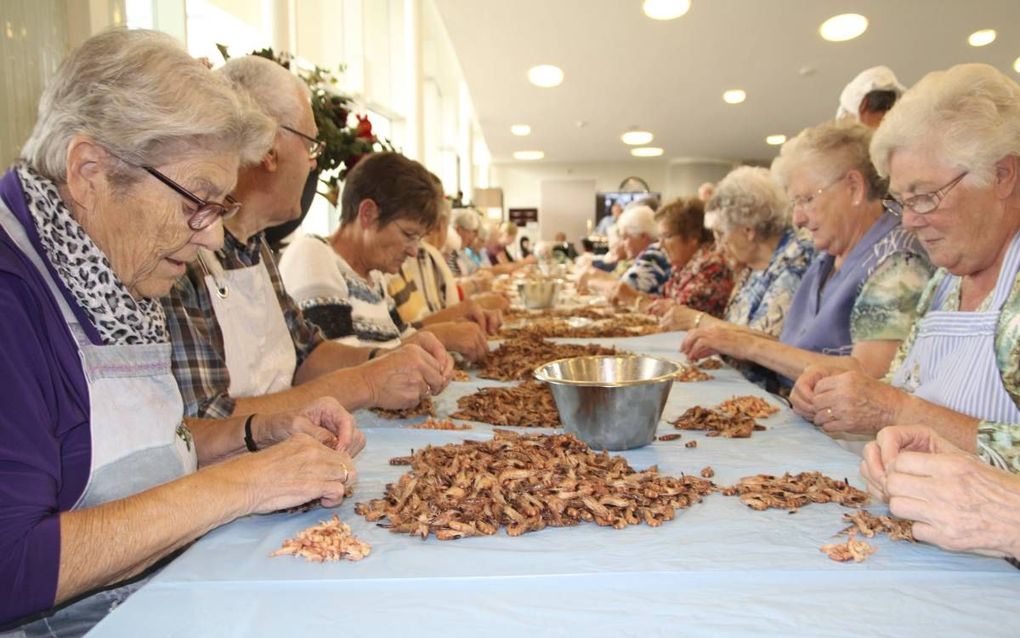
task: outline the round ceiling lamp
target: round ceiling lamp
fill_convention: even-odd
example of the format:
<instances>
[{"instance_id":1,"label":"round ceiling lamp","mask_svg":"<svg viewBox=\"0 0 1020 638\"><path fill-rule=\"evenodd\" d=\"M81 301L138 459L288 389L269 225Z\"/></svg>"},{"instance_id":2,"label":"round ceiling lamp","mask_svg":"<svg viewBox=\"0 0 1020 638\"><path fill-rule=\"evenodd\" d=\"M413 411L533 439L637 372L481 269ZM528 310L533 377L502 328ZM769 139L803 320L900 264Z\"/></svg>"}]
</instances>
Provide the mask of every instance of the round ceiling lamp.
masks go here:
<instances>
[{"instance_id":1,"label":"round ceiling lamp","mask_svg":"<svg viewBox=\"0 0 1020 638\"><path fill-rule=\"evenodd\" d=\"M562 69L553 65L539 65L533 67L528 70L527 75L530 82L538 87L549 88L558 86L563 82L564 76Z\"/></svg>"},{"instance_id":2,"label":"round ceiling lamp","mask_svg":"<svg viewBox=\"0 0 1020 638\"><path fill-rule=\"evenodd\" d=\"M513 157L518 160L531 161L540 160L544 158L544 152L537 150L527 150L523 151L517 151L513 153Z\"/></svg>"},{"instance_id":3,"label":"round ceiling lamp","mask_svg":"<svg viewBox=\"0 0 1020 638\"><path fill-rule=\"evenodd\" d=\"M647 131L632 130L626 132L621 136L621 140L626 144L639 146L649 144L653 139L653 134Z\"/></svg>"},{"instance_id":4,"label":"round ceiling lamp","mask_svg":"<svg viewBox=\"0 0 1020 638\"><path fill-rule=\"evenodd\" d=\"M652 19L663 21L675 19L685 15L690 9L691 4L689 0L644 0L642 7L645 15Z\"/></svg>"},{"instance_id":5,"label":"round ceiling lamp","mask_svg":"<svg viewBox=\"0 0 1020 638\"><path fill-rule=\"evenodd\" d=\"M868 24L868 20L864 15L849 13L835 16L828 19L820 25L819 32L822 38L828 41L835 42L841 42L851 40L860 36L867 30Z\"/></svg>"}]
</instances>

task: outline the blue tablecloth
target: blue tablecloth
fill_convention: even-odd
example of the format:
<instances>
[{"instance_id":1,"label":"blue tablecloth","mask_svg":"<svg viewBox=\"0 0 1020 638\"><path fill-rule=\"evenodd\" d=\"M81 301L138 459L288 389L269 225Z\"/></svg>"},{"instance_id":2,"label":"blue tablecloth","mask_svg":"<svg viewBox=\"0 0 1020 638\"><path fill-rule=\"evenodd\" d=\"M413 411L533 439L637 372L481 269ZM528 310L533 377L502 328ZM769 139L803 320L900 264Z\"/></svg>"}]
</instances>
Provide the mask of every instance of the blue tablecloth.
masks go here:
<instances>
[{"instance_id":1,"label":"blue tablecloth","mask_svg":"<svg viewBox=\"0 0 1020 638\"><path fill-rule=\"evenodd\" d=\"M639 525L618 531L589 524L541 531L513 538L504 535L448 541L426 540L391 533L353 514L354 502L378 497L407 468L390 466L386 460L423 446L491 436L491 428L480 424L467 431L410 430L367 413L358 416L369 443L358 459L359 478L356 494L337 510L358 537L372 544L372 555L359 562L317 564L290 557L268 557L285 539L332 514L321 509L301 514L248 517L211 532L174 561L93 630L94 636L484 636L557 635L811 636L862 635L870 636L1015 635L1020 624L1020 573L1002 560L947 552L928 545L870 539L878 551L861 564L834 563L818 550L844 527L840 505L809 505L796 513L750 510L736 498L713 494L657 529ZM862 487L857 458L785 408L750 439L708 438L697 432L684 432L682 439L622 453L636 470L656 463L664 474L696 473L710 464L718 485L728 485L749 474L819 470ZM675 384L664 413L664 421L697 404L709 406L736 394L766 394L726 368L708 382ZM625 350L679 359L677 333L627 339L573 340L614 344ZM437 401L441 415L453 409L457 397L498 381L454 383ZM696 449L683 446L690 439L699 441ZM663 422L659 433L675 431Z\"/></svg>"}]
</instances>

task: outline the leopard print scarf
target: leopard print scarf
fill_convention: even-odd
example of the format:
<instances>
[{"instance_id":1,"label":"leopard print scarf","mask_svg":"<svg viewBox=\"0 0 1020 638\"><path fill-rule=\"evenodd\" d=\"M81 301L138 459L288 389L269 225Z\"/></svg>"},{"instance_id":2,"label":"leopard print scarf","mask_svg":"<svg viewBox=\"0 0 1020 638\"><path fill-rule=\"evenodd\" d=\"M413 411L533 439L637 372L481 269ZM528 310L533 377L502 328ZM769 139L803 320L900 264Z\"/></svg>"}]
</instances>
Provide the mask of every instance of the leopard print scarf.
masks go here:
<instances>
[{"instance_id":1,"label":"leopard print scarf","mask_svg":"<svg viewBox=\"0 0 1020 638\"><path fill-rule=\"evenodd\" d=\"M56 184L23 165L16 169L27 198L27 203L46 256L73 297L91 320L106 345L134 345L169 342L163 308L158 299L134 299L114 272L107 258L73 217L60 196Z\"/></svg>"}]
</instances>

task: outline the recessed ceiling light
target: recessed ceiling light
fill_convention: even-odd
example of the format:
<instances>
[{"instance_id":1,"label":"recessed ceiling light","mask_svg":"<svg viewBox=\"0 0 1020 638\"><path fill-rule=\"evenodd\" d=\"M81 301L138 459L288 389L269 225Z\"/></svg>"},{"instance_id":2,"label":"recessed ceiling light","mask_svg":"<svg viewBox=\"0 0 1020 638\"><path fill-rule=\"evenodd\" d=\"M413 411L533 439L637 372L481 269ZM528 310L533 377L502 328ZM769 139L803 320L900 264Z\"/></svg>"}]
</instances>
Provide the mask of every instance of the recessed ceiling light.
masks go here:
<instances>
[{"instance_id":1,"label":"recessed ceiling light","mask_svg":"<svg viewBox=\"0 0 1020 638\"><path fill-rule=\"evenodd\" d=\"M839 42L850 40L858 37L864 33L868 26L868 19L862 15L849 13L835 16L823 22L819 29L820 34L826 41Z\"/></svg>"},{"instance_id":2,"label":"recessed ceiling light","mask_svg":"<svg viewBox=\"0 0 1020 638\"><path fill-rule=\"evenodd\" d=\"M657 157L663 155L663 149L658 147L641 147L637 148L631 149L631 154L636 157Z\"/></svg>"},{"instance_id":3,"label":"recessed ceiling light","mask_svg":"<svg viewBox=\"0 0 1020 638\"><path fill-rule=\"evenodd\" d=\"M544 159L544 152L536 150L526 150L524 151L517 151L513 153L513 157L518 160L531 161Z\"/></svg>"},{"instance_id":4,"label":"recessed ceiling light","mask_svg":"<svg viewBox=\"0 0 1020 638\"><path fill-rule=\"evenodd\" d=\"M621 138L624 143L630 145L644 145L650 143L653 139L653 134L646 131L633 130L624 133Z\"/></svg>"},{"instance_id":5,"label":"recessed ceiling light","mask_svg":"<svg viewBox=\"0 0 1020 638\"><path fill-rule=\"evenodd\" d=\"M1020 57L1018 57L1015 61L1013 65L1013 69L1018 73L1020 73Z\"/></svg>"},{"instance_id":6,"label":"recessed ceiling light","mask_svg":"<svg viewBox=\"0 0 1020 638\"><path fill-rule=\"evenodd\" d=\"M539 65L529 69L527 74L530 82L535 85L541 87L548 88L557 86L561 84L564 78L564 73L560 68L552 65Z\"/></svg>"},{"instance_id":7,"label":"recessed ceiling light","mask_svg":"<svg viewBox=\"0 0 1020 638\"><path fill-rule=\"evenodd\" d=\"M511 126L511 133L516 136L525 136L529 135L531 131L531 127L526 124L515 124Z\"/></svg>"},{"instance_id":8,"label":"recessed ceiling light","mask_svg":"<svg viewBox=\"0 0 1020 638\"><path fill-rule=\"evenodd\" d=\"M724 92L723 98L726 103L733 104L738 104L744 102L746 98L746 92L740 89L732 89Z\"/></svg>"},{"instance_id":9,"label":"recessed ceiling light","mask_svg":"<svg viewBox=\"0 0 1020 638\"><path fill-rule=\"evenodd\" d=\"M988 45L995 41L997 34L994 29L983 29L973 32L968 38L968 44L974 47L980 47Z\"/></svg>"},{"instance_id":10,"label":"recessed ceiling light","mask_svg":"<svg viewBox=\"0 0 1020 638\"><path fill-rule=\"evenodd\" d=\"M644 0L643 5L643 12L650 18L657 20L669 20L678 18L686 14L690 8L690 0Z\"/></svg>"},{"instance_id":11,"label":"recessed ceiling light","mask_svg":"<svg viewBox=\"0 0 1020 638\"><path fill-rule=\"evenodd\" d=\"M770 145L780 145L785 143L787 139L785 135L781 134L775 134L766 136L766 143Z\"/></svg>"}]
</instances>

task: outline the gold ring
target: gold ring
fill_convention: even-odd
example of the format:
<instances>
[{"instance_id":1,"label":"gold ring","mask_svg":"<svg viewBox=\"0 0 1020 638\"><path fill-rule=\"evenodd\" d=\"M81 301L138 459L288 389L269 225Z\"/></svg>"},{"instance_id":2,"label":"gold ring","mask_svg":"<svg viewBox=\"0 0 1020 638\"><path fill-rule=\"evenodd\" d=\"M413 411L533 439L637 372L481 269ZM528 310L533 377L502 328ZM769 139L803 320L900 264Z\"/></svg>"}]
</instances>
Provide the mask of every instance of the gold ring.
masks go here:
<instances>
[{"instance_id":1,"label":"gold ring","mask_svg":"<svg viewBox=\"0 0 1020 638\"><path fill-rule=\"evenodd\" d=\"M832 409L831 408L826 408L826 413L829 419L832 420L834 418Z\"/></svg>"}]
</instances>

